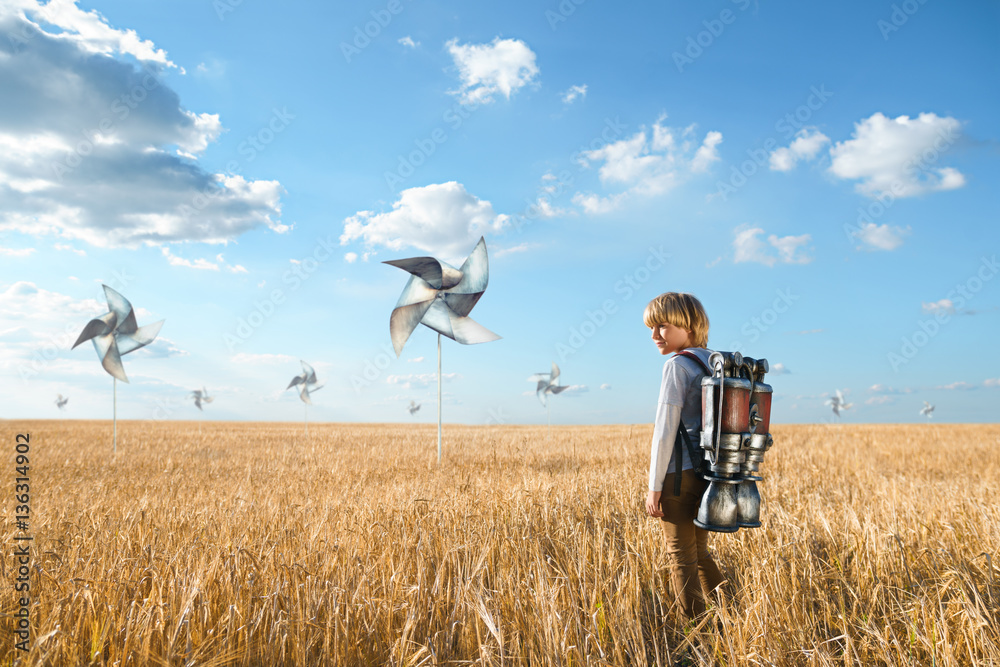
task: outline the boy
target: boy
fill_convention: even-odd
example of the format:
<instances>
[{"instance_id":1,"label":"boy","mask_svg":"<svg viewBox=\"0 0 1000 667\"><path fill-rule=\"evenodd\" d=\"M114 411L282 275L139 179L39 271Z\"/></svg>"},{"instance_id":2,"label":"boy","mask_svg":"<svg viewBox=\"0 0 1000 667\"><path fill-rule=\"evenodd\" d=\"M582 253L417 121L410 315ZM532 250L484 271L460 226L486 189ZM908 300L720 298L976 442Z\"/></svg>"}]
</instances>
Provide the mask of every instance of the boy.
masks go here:
<instances>
[{"instance_id":1,"label":"boy","mask_svg":"<svg viewBox=\"0 0 1000 667\"><path fill-rule=\"evenodd\" d=\"M651 449L646 510L650 516L660 518L669 557L671 582L681 610L690 619L705 611L705 595L720 586L724 578L708 551L708 532L693 524L707 482L695 473L688 451L683 442L674 448L681 422L697 449L701 427L701 379L707 373L699 362L677 352L683 352L698 357L707 369L710 350L706 349L710 322L701 303L692 294L669 292L654 298L645 309L644 322L652 331L652 339L661 355L674 354L664 365ZM674 495L676 474L681 476L679 495ZM680 469L675 460L675 451L681 451Z\"/></svg>"}]
</instances>

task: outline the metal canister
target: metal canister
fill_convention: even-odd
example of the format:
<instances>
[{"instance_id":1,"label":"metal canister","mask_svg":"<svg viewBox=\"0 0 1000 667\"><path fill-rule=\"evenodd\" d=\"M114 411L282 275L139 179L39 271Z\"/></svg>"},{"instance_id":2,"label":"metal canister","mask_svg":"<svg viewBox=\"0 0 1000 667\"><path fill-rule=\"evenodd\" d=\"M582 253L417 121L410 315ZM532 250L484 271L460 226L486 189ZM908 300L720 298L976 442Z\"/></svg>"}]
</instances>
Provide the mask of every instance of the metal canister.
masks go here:
<instances>
[{"instance_id":1,"label":"metal canister","mask_svg":"<svg viewBox=\"0 0 1000 667\"><path fill-rule=\"evenodd\" d=\"M702 379L703 427L700 444L710 471L706 476L709 484L702 498L695 524L701 528L718 532L734 532L741 526L738 505L738 488L743 480L742 471L746 448L745 437L750 427L750 403L754 382L740 376L745 362L740 352L714 352L708 362L714 373Z\"/></svg>"}]
</instances>

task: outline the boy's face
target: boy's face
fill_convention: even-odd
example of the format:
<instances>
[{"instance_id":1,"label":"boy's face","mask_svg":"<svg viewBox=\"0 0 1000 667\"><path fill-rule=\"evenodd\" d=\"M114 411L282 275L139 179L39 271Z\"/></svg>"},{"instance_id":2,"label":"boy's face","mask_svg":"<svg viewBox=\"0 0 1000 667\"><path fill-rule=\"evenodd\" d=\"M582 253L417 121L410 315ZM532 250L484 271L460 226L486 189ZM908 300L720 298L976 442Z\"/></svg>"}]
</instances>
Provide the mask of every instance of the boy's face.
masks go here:
<instances>
[{"instance_id":1,"label":"boy's face","mask_svg":"<svg viewBox=\"0 0 1000 667\"><path fill-rule=\"evenodd\" d=\"M689 341L690 331L668 323L664 323L652 328L652 340L659 350L661 355L671 354L690 346Z\"/></svg>"}]
</instances>

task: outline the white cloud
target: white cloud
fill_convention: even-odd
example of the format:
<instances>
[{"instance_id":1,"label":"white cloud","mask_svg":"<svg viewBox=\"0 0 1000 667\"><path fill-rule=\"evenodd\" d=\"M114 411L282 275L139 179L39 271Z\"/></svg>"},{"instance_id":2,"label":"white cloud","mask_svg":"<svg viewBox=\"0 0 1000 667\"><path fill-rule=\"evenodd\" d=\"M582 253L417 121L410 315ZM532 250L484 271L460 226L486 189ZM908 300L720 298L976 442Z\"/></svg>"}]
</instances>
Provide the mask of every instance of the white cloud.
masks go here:
<instances>
[{"instance_id":1,"label":"white cloud","mask_svg":"<svg viewBox=\"0 0 1000 667\"><path fill-rule=\"evenodd\" d=\"M344 256L345 261L349 263L355 263L358 258L358 254L354 252L347 252Z\"/></svg>"},{"instance_id":2,"label":"white cloud","mask_svg":"<svg viewBox=\"0 0 1000 667\"><path fill-rule=\"evenodd\" d=\"M865 404L870 405L878 405L891 404L895 403L895 399L893 397L885 395L879 395L877 396L872 396L865 400Z\"/></svg>"},{"instance_id":3,"label":"white cloud","mask_svg":"<svg viewBox=\"0 0 1000 667\"><path fill-rule=\"evenodd\" d=\"M875 384L869 387L869 392L881 394L891 395L910 394L915 393L915 390L911 388L897 388L880 384Z\"/></svg>"},{"instance_id":4,"label":"white cloud","mask_svg":"<svg viewBox=\"0 0 1000 667\"><path fill-rule=\"evenodd\" d=\"M839 178L857 180L856 191L874 198L887 192L896 197L910 197L930 192L956 189L965 185L965 177L954 168L933 166L940 160L941 154L956 141L960 133L961 122L951 117L940 117L932 113L922 113L915 120L903 115L892 120L879 112L857 123L851 140L836 143L830 150L832 161L830 172Z\"/></svg>"},{"instance_id":5,"label":"white cloud","mask_svg":"<svg viewBox=\"0 0 1000 667\"><path fill-rule=\"evenodd\" d=\"M787 369L783 363L777 363L770 365L769 374L774 375L780 375L791 374L791 372Z\"/></svg>"},{"instance_id":6,"label":"white cloud","mask_svg":"<svg viewBox=\"0 0 1000 667\"><path fill-rule=\"evenodd\" d=\"M0 247L0 256L11 257L28 257L36 251L34 248L25 248L15 249Z\"/></svg>"},{"instance_id":7,"label":"white cloud","mask_svg":"<svg viewBox=\"0 0 1000 667\"><path fill-rule=\"evenodd\" d=\"M759 237L765 231L760 228L751 228L744 226L736 229L733 243L734 253L734 263L749 262L756 262L771 267L777 263L806 264L812 261L812 257L805 254L805 246L811 239L810 235L791 236L779 237L773 234L768 237L766 245ZM771 249L777 250L777 256Z\"/></svg>"},{"instance_id":8,"label":"white cloud","mask_svg":"<svg viewBox=\"0 0 1000 667\"><path fill-rule=\"evenodd\" d=\"M581 99L585 98L587 91L587 85L573 85L563 93L561 98L564 104L572 104L577 98Z\"/></svg>"},{"instance_id":9,"label":"white cloud","mask_svg":"<svg viewBox=\"0 0 1000 667\"><path fill-rule=\"evenodd\" d=\"M389 375L386 379L387 384L398 385L405 389L410 389L415 387L420 388L426 387L437 382L437 373L427 373L424 374ZM452 381L461 377L461 375L454 373L443 373L442 378L444 382Z\"/></svg>"},{"instance_id":10,"label":"white cloud","mask_svg":"<svg viewBox=\"0 0 1000 667\"><path fill-rule=\"evenodd\" d=\"M279 233L288 229L279 223L281 186L275 181L246 181L243 177L208 173L193 159L223 132L217 114L189 112L160 76L164 67L172 66L165 54L131 32L112 29L96 12L84 12L67 0L48 3L44 8L27 0L5 0L6 5L24 12L0 12L0 35L30 35L0 60L0 82L5 102L0 108L0 180L14 185L0 191L0 228L36 236L47 234L84 241L98 247L131 246L178 241L226 242L251 229L266 226ZM133 58L141 60L144 68L138 69ZM40 19L45 29L28 18Z\"/></svg>"},{"instance_id":11,"label":"white cloud","mask_svg":"<svg viewBox=\"0 0 1000 667\"><path fill-rule=\"evenodd\" d=\"M949 384L936 387L936 389L951 390L971 390L976 389L976 386L969 383L965 381L958 381Z\"/></svg>"},{"instance_id":12,"label":"white cloud","mask_svg":"<svg viewBox=\"0 0 1000 667\"><path fill-rule=\"evenodd\" d=\"M788 147L779 148L770 155L770 169L777 171L788 171L794 168L797 162L803 160L812 160L829 141L829 138L814 127L805 127L798 132L795 138Z\"/></svg>"},{"instance_id":13,"label":"white cloud","mask_svg":"<svg viewBox=\"0 0 1000 667\"><path fill-rule=\"evenodd\" d=\"M879 225L872 223L865 223L852 235L863 243L857 248L871 251L876 250L892 251L902 245L904 237L910 233L910 228L891 227L887 224Z\"/></svg>"},{"instance_id":14,"label":"white cloud","mask_svg":"<svg viewBox=\"0 0 1000 667\"><path fill-rule=\"evenodd\" d=\"M266 354L238 353L231 358L231 362L234 364L254 366L255 365L276 365L296 363L298 360L294 357L282 354Z\"/></svg>"},{"instance_id":15,"label":"white cloud","mask_svg":"<svg viewBox=\"0 0 1000 667\"><path fill-rule=\"evenodd\" d=\"M952 301L949 299L942 299L935 302L922 302L922 312L935 315L939 314L948 315L953 315L957 312Z\"/></svg>"},{"instance_id":16,"label":"white cloud","mask_svg":"<svg viewBox=\"0 0 1000 667\"><path fill-rule=\"evenodd\" d=\"M413 358L407 359L407 362L412 363L419 363L424 361L424 357L422 356L421 356Z\"/></svg>"},{"instance_id":17,"label":"white cloud","mask_svg":"<svg viewBox=\"0 0 1000 667\"><path fill-rule=\"evenodd\" d=\"M506 255L524 252L528 251L539 246L538 244L530 243L522 243L517 245L509 247L496 249L498 250L493 251L493 256L498 258Z\"/></svg>"},{"instance_id":18,"label":"white cloud","mask_svg":"<svg viewBox=\"0 0 1000 667\"><path fill-rule=\"evenodd\" d=\"M416 48L420 43L414 41L411 37L407 35L397 40L399 44L409 48Z\"/></svg>"},{"instance_id":19,"label":"white cloud","mask_svg":"<svg viewBox=\"0 0 1000 667\"><path fill-rule=\"evenodd\" d=\"M220 266L204 259L187 260L172 254L169 248L165 246L161 248L161 252L171 266L179 266L196 269L218 271Z\"/></svg>"},{"instance_id":20,"label":"white cloud","mask_svg":"<svg viewBox=\"0 0 1000 667\"><path fill-rule=\"evenodd\" d=\"M58 243L53 246L56 250L70 251L80 256L86 256L86 252L83 250L77 249L67 244L58 244Z\"/></svg>"},{"instance_id":21,"label":"white cloud","mask_svg":"<svg viewBox=\"0 0 1000 667\"><path fill-rule=\"evenodd\" d=\"M495 95L499 93L508 99L513 93L536 80L539 70L535 62L537 56L523 41L496 37L491 44L473 44L461 45L454 39L445 44L458 70L461 81L460 89L451 92L458 95L462 102L468 104L483 104L492 102Z\"/></svg>"},{"instance_id":22,"label":"white cloud","mask_svg":"<svg viewBox=\"0 0 1000 667\"><path fill-rule=\"evenodd\" d=\"M991 378L984 381L984 387L1000 387L1000 378Z\"/></svg>"},{"instance_id":23,"label":"white cloud","mask_svg":"<svg viewBox=\"0 0 1000 667\"><path fill-rule=\"evenodd\" d=\"M610 384L605 383L600 385L600 389L603 390L611 390L611 388L612 388Z\"/></svg>"},{"instance_id":24,"label":"white cloud","mask_svg":"<svg viewBox=\"0 0 1000 667\"><path fill-rule=\"evenodd\" d=\"M88 320L107 311L106 303L93 299L81 299L47 290L27 281L19 281L0 288L0 369L5 369L5 375L29 379L54 369L65 370L72 368L75 373L97 374L91 367L93 358L78 356L70 349ZM140 315L140 325L145 324L144 315ZM97 371L104 372L97 364Z\"/></svg>"},{"instance_id":25,"label":"white cloud","mask_svg":"<svg viewBox=\"0 0 1000 667\"><path fill-rule=\"evenodd\" d=\"M723 138L721 132L715 131L711 131L707 133L703 142L696 152L694 157L691 162L691 170L694 172L705 172L712 163L720 159L716 147L722 142Z\"/></svg>"},{"instance_id":26,"label":"white cloud","mask_svg":"<svg viewBox=\"0 0 1000 667\"><path fill-rule=\"evenodd\" d=\"M10 10L22 10L26 18L54 25L63 30L58 35L61 42L68 43L91 54L110 55L130 55L142 62L172 68L177 66L168 59L166 53L158 48L149 40L141 40L134 30L116 30L96 11L85 12L75 5L78 0L52 0L44 5L33 0L8 0L0 4L0 8ZM34 36L35 31L12 33L19 35L28 34Z\"/></svg>"},{"instance_id":27,"label":"white cloud","mask_svg":"<svg viewBox=\"0 0 1000 667\"><path fill-rule=\"evenodd\" d=\"M694 125L681 130L663 125L666 116L661 116L648 131L644 128L632 136L596 149L582 152L579 160L581 167L588 167L593 163L602 163L598 171L602 184L625 186L625 191L602 197L592 193L575 193L573 200L586 214L599 214L614 210L632 196L652 196L661 194L673 188L688 174L706 171L711 164L719 159L716 146L723 141L721 132L709 131L700 143L694 141Z\"/></svg>"},{"instance_id":28,"label":"white cloud","mask_svg":"<svg viewBox=\"0 0 1000 667\"><path fill-rule=\"evenodd\" d=\"M454 181L403 190L389 213L359 212L344 220L344 231L340 238L342 245L361 238L368 246L380 245L395 251L413 247L443 259L465 257L472 249L480 236L504 230L508 223L508 216L496 214L489 201L482 200L466 191L463 185Z\"/></svg>"}]
</instances>

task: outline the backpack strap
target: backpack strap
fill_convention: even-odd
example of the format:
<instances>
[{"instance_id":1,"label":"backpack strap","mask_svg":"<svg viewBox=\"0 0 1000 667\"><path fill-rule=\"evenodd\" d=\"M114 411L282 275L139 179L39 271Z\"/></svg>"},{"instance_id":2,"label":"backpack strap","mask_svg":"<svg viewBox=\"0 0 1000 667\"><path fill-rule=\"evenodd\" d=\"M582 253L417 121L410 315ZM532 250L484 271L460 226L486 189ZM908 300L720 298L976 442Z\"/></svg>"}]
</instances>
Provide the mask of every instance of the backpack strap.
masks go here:
<instances>
[{"instance_id":1,"label":"backpack strap","mask_svg":"<svg viewBox=\"0 0 1000 667\"><path fill-rule=\"evenodd\" d=\"M682 350L675 353L675 356L683 356L693 360L704 370L707 375L713 375L711 370L702 359L693 353L686 350Z\"/></svg>"}]
</instances>

